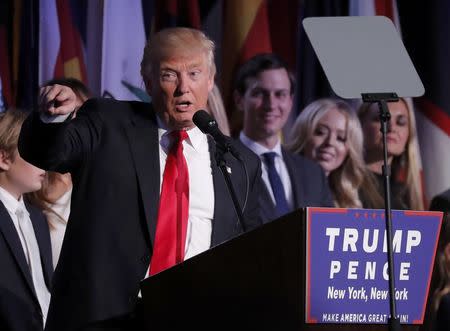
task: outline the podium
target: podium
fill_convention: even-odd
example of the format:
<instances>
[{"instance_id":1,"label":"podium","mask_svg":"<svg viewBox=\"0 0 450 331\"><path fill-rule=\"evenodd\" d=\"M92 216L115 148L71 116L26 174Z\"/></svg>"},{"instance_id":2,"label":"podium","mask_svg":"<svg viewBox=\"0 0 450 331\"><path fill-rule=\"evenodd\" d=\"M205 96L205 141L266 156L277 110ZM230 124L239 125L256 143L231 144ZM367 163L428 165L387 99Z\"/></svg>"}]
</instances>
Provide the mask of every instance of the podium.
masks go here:
<instances>
[{"instance_id":1,"label":"podium","mask_svg":"<svg viewBox=\"0 0 450 331\"><path fill-rule=\"evenodd\" d=\"M306 214L304 210L297 210L279 219L225 242L182 263L142 281L141 286L145 313L146 330L172 330L178 327L200 330L305 330L388 330L388 324L305 324L305 262ZM419 330L420 325L402 325L402 330Z\"/></svg>"}]
</instances>

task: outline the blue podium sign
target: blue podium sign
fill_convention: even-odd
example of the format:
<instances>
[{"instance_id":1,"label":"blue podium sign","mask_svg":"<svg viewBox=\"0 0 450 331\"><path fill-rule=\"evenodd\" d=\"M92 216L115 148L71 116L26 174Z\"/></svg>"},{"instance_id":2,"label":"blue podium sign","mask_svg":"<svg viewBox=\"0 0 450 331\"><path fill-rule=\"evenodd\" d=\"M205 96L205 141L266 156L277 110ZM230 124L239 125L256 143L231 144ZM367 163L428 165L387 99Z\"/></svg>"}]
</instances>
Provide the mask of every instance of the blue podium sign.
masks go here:
<instances>
[{"instance_id":1,"label":"blue podium sign","mask_svg":"<svg viewBox=\"0 0 450 331\"><path fill-rule=\"evenodd\" d=\"M325 208L307 208L306 245L307 256L306 263L306 323L381 324L387 323L389 315L389 296L387 250L384 210ZM442 212L394 211L392 212L395 295L400 322L406 324L422 324L423 320L442 218Z\"/></svg>"}]
</instances>

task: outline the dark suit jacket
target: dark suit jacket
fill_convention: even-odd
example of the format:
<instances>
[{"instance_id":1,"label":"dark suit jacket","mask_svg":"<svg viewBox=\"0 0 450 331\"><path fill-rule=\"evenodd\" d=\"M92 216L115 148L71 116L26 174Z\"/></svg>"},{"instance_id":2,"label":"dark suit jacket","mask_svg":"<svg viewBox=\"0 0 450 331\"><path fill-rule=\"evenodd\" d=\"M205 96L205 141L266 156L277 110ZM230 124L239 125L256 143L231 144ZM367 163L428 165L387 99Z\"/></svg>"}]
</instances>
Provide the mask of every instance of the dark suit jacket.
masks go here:
<instances>
[{"instance_id":1,"label":"dark suit jacket","mask_svg":"<svg viewBox=\"0 0 450 331\"><path fill-rule=\"evenodd\" d=\"M327 179L320 165L300 155L289 152L283 148L282 150L283 156L289 175L291 181L294 203L294 210L304 207L334 207L331 192L329 188ZM276 219L276 213L275 206L265 185L264 186L260 195L261 217L263 222L266 223Z\"/></svg>"},{"instance_id":2,"label":"dark suit jacket","mask_svg":"<svg viewBox=\"0 0 450 331\"><path fill-rule=\"evenodd\" d=\"M135 309L140 283L149 265L155 233L160 191L160 170L158 132L156 118L151 105L138 102L123 102L106 99L93 99L86 102L74 120L60 124L43 124L35 112L24 123L19 141L19 150L23 158L41 168L63 172L70 171L74 182L71 213L53 283L52 299L46 330L70 330L90 323L128 314ZM241 232L225 182L213 158L215 146L210 144L211 164L215 196L214 218L212 225L212 245L216 245L237 235ZM260 163L256 155L240 144L236 144L246 163L250 180L249 199L244 213L248 230L259 226L257 193L262 183ZM244 201L246 184L244 171L240 163L226 155L229 166L232 170L231 178L240 201Z\"/></svg>"},{"instance_id":3,"label":"dark suit jacket","mask_svg":"<svg viewBox=\"0 0 450 331\"><path fill-rule=\"evenodd\" d=\"M9 214L0 200L0 310L0 330L16 331L29 331L42 330L43 328L41 309L35 291L30 272L19 237ZM53 270L49 229L47 222L43 214L35 208L27 204L27 210L29 211L39 248L45 282L49 289Z\"/></svg>"},{"instance_id":4,"label":"dark suit jacket","mask_svg":"<svg viewBox=\"0 0 450 331\"><path fill-rule=\"evenodd\" d=\"M446 212L450 212L450 189L434 197L431 202L430 206L430 210L441 211Z\"/></svg>"}]
</instances>

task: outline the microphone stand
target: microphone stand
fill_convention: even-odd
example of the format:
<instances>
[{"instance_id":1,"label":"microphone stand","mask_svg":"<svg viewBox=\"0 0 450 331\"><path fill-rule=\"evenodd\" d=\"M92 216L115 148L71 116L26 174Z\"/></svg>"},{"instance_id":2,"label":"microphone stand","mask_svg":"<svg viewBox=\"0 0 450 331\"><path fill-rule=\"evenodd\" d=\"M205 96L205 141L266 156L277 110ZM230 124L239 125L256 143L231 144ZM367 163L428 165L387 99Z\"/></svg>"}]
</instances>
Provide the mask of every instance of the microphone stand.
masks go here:
<instances>
[{"instance_id":1,"label":"microphone stand","mask_svg":"<svg viewBox=\"0 0 450 331\"><path fill-rule=\"evenodd\" d=\"M218 127L217 123L212 116L210 116L205 110L199 109L193 116L193 122L203 133L208 134L212 137L215 143L215 156L216 162L221 171L226 183L227 188L231 197L237 217L243 232L246 232L246 228L243 215L243 210L246 206L248 194L249 183L247 170L245 164L242 159L239 152L235 149L231 143L230 138L223 135ZM244 203L242 208L241 208L228 171L226 161L224 157L225 153L228 153L241 162L246 176L246 185L247 185Z\"/></svg>"},{"instance_id":2,"label":"microphone stand","mask_svg":"<svg viewBox=\"0 0 450 331\"><path fill-rule=\"evenodd\" d=\"M401 330L399 318L397 317L395 295L394 269L394 265L392 235L391 206L391 195L390 182L391 170L388 164L387 147L386 135L389 121L391 116L386 102L398 102L399 99L396 93L363 93L362 96L363 101L369 103L378 103L379 109L379 117L381 126L380 130L382 134L384 159L382 171L384 182L385 219L387 235L387 242L389 289L390 316L388 321L389 327L389 331L399 331Z\"/></svg>"},{"instance_id":3,"label":"microphone stand","mask_svg":"<svg viewBox=\"0 0 450 331\"><path fill-rule=\"evenodd\" d=\"M227 169L226 159L225 161L224 154L228 151L224 151L220 146L216 144L216 149L215 158L218 165L222 173L226 183L229 192L232 199L233 204L238 220L243 232L246 232L246 226L244 220L242 209L240 205L235 191L232 183L230 175Z\"/></svg>"}]
</instances>

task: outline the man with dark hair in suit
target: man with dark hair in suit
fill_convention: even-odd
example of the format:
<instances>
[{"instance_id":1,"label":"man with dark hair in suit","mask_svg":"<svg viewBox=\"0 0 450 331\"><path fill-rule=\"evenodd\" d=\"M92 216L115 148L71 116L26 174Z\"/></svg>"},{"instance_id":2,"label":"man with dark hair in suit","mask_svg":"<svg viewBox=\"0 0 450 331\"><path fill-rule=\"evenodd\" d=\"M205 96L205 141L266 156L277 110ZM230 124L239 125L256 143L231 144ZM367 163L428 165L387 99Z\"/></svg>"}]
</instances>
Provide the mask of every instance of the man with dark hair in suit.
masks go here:
<instances>
[{"instance_id":1,"label":"man with dark hair in suit","mask_svg":"<svg viewBox=\"0 0 450 331\"><path fill-rule=\"evenodd\" d=\"M240 140L261 158L262 164L262 177L266 185L260 195L261 215L263 222L268 222L300 207L314 206L333 207L332 198L325 175L320 166L302 156L291 153L281 146L280 135L292 109L295 86L295 81L285 62L275 54L259 54L250 59L239 68L236 76L234 88L234 99L238 109L244 112L244 119L243 130L240 135Z\"/></svg>"},{"instance_id":2,"label":"man with dark hair in suit","mask_svg":"<svg viewBox=\"0 0 450 331\"><path fill-rule=\"evenodd\" d=\"M24 200L24 194L39 190L44 179L45 172L22 159L17 150L17 143L21 126L26 116L25 114L15 110L9 110L0 114L0 282L0 330L17 331L36 331L43 330L47 315L50 299L50 288L53 271L49 229L47 222L43 214Z\"/></svg>"},{"instance_id":3,"label":"man with dark hair in suit","mask_svg":"<svg viewBox=\"0 0 450 331\"><path fill-rule=\"evenodd\" d=\"M140 72L153 103L117 101L109 99L91 99L85 102L73 120L69 117L74 108L74 94L69 88L57 84L42 91L44 116L36 112L24 122L18 147L25 159L46 169L71 173L74 183L70 216L56 272L47 324L47 331L79 330L140 330L138 293L141 280L242 233L225 181L214 159L215 144L192 123L192 116L198 109L205 109L208 95L214 84L215 67L213 54L214 44L201 31L185 28L170 28L156 33L145 47ZM261 168L259 158L239 142L236 146L248 168L249 190L244 216L247 230L259 226L257 193L261 184ZM240 163L227 153L225 157L238 200L242 203L246 196L246 175Z\"/></svg>"}]
</instances>

